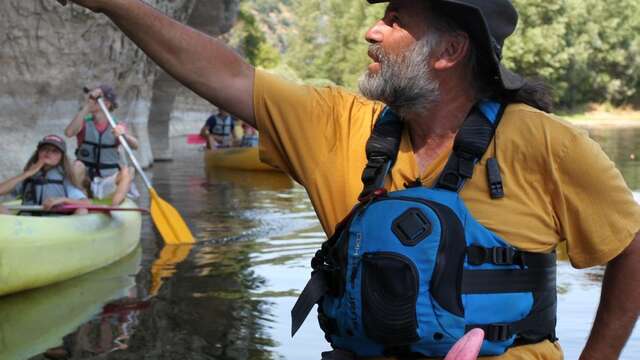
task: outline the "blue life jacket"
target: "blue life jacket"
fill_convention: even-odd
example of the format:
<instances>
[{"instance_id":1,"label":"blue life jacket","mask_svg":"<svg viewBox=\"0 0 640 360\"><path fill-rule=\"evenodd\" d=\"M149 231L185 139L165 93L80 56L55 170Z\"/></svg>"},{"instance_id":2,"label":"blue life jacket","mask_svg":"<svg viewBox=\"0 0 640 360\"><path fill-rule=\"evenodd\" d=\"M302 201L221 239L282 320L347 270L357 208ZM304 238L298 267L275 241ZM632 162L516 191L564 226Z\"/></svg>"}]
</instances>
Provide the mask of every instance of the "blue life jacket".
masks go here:
<instances>
[{"instance_id":1,"label":"blue life jacket","mask_svg":"<svg viewBox=\"0 0 640 360\"><path fill-rule=\"evenodd\" d=\"M48 198L55 198L68 197L67 191L65 185L65 177L64 172L60 166L48 170L47 172L41 171L37 174L25 180L22 187L22 191L20 195L23 205L42 205Z\"/></svg>"},{"instance_id":2,"label":"blue life jacket","mask_svg":"<svg viewBox=\"0 0 640 360\"><path fill-rule=\"evenodd\" d=\"M323 244L312 260L312 276L292 311L292 336L298 330L314 304L318 303L320 325L332 347L350 352L359 357L395 356L406 357L443 357L470 328L481 328L486 332L480 355L500 355L513 346L555 339L556 307L556 252L548 254L527 252L516 249L477 221L466 207L459 193L490 144L505 107L493 102L480 102L473 108L456 137L452 154L433 189L417 184L404 190L387 193L383 185L397 155L403 123L388 107L383 111L367 144L367 164L362 177L364 188L357 205L337 227L333 236ZM497 159L487 160L488 192L499 207L504 193Z\"/></svg>"},{"instance_id":3,"label":"blue life jacket","mask_svg":"<svg viewBox=\"0 0 640 360\"><path fill-rule=\"evenodd\" d=\"M259 134L255 133L250 135L245 135L242 137L240 146L243 147L257 147L259 144L259 140L258 135Z\"/></svg>"}]
</instances>

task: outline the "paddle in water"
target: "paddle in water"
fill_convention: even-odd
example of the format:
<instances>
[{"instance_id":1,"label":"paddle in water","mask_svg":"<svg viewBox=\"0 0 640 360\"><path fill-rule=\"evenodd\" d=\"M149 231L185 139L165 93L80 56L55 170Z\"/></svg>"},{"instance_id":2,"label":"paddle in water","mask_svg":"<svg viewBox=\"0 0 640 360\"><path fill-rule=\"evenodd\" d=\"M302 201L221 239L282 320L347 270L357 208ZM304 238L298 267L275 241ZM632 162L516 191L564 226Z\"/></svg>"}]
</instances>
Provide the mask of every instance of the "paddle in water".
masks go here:
<instances>
[{"instance_id":1,"label":"paddle in water","mask_svg":"<svg viewBox=\"0 0 640 360\"><path fill-rule=\"evenodd\" d=\"M118 138L120 143L126 151L138 173L142 178L144 183L148 190L151 204L150 211L152 219L163 240L168 244L176 244L195 243L194 237L180 214L175 208L160 197L152 186L149 180L143 171L127 142L122 134ZM104 103L103 99L99 97L96 100L107 118L111 127L115 128L116 124Z\"/></svg>"}]
</instances>

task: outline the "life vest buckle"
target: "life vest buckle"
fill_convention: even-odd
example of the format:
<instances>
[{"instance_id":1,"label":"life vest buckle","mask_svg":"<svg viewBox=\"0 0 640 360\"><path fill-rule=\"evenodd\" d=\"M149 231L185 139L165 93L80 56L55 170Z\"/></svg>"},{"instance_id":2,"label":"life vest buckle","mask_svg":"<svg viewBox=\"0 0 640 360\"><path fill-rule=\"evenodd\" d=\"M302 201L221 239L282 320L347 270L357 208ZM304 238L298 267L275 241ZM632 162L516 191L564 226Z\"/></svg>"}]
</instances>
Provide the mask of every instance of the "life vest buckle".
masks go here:
<instances>
[{"instance_id":1,"label":"life vest buckle","mask_svg":"<svg viewBox=\"0 0 640 360\"><path fill-rule=\"evenodd\" d=\"M510 247L493 247L492 250L492 263L496 265L511 265L515 263L516 250Z\"/></svg>"},{"instance_id":2,"label":"life vest buckle","mask_svg":"<svg viewBox=\"0 0 640 360\"><path fill-rule=\"evenodd\" d=\"M496 342L500 342L509 340L513 334L512 333L510 324L491 324L486 327L485 332L485 338L490 341Z\"/></svg>"},{"instance_id":3,"label":"life vest buckle","mask_svg":"<svg viewBox=\"0 0 640 360\"><path fill-rule=\"evenodd\" d=\"M379 188L368 194L364 196L360 196L357 200L361 203L366 203L371 201L374 199L382 197L386 195L387 194L387 190L383 188Z\"/></svg>"},{"instance_id":4,"label":"life vest buckle","mask_svg":"<svg viewBox=\"0 0 640 360\"><path fill-rule=\"evenodd\" d=\"M445 171L441 176L437 185L447 190L453 191L457 191L462 181L462 177L458 173L454 171L449 171L448 172L446 168Z\"/></svg>"}]
</instances>

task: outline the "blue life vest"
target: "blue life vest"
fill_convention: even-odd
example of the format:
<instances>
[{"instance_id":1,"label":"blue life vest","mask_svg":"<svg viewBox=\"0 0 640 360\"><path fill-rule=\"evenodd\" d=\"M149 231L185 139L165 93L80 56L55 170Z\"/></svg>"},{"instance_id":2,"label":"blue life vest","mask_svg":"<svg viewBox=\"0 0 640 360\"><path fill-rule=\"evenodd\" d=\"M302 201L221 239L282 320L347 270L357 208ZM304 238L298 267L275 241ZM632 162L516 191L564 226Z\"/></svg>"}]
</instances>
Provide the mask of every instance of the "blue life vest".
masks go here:
<instances>
[{"instance_id":1,"label":"blue life vest","mask_svg":"<svg viewBox=\"0 0 640 360\"><path fill-rule=\"evenodd\" d=\"M24 181L22 188L21 197L23 205L42 205L48 198L55 198L68 197L67 191L65 185L65 177L64 172L61 167L58 166L46 172L42 171Z\"/></svg>"},{"instance_id":2,"label":"blue life vest","mask_svg":"<svg viewBox=\"0 0 640 360\"><path fill-rule=\"evenodd\" d=\"M248 135L244 135L242 138L240 146L243 147L257 147L259 143L258 133L253 133L255 134Z\"/></svg>"},{"instance_id":3,"label":"blue life vest","mask_svg":"<svg viewBox=\"0 0 640 360\"><path fill-rule=\"evenodd\" d=\"M472 328L481 328L486 332L480 355L501 355L511 346L540 342L546 339L555 340L556 304L556 253L545 254L520 251L475 220L458 194L488 147L504 110L502 105L491 102L481 102L473 108L456 137L453 151L434 188L417 186L389 193L384 189L384 182L397 156L403 124L400 119L388 108L383 111L367 144L368 163L362 175L364 188L358 203L312 259L312 276L292 311L292 335L299 328L314 304L318 303L320 325L334 348L350 352L359 357L395 356L406 357L440 357L446 355L456 341ZM497 159L491 158L487 162L489 196L497 200L504 195Z\"/></svg>"},{"instance_id":4,"label":"blue life vest","mask_svg":"<svg viewBox=\"0 0 640 360\"><path fill-rule=\"evenodd\" d=\"M209 128L209 133L219 138L220 139L215 140L220 142L217 148L222 148L231 147L233 144L233 140L234 120L231 115L227 115L223 117L219 115L213 115L208 119L207 124Z\"/></svg>"}]
</instances>

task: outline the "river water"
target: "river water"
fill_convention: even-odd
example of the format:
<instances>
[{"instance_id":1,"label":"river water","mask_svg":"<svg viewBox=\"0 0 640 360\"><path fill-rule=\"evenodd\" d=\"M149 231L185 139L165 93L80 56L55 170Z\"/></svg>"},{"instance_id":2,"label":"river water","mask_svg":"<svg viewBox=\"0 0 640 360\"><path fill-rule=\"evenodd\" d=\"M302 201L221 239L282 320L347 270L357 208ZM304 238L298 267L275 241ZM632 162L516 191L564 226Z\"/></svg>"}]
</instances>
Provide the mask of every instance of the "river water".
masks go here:
<instances>
[{"instance_id":1,"label":"river water","mask_svg":"<svg viewBox=\"0 0 640 360\"><path fill-rule=\"evenodd\" d=\"M308 277L310 259L325 238L304 190L282 175L274 173L250 173L223 171L206 174L202 159L203 153L194 147L186 148L183 138L176 138L177 158L172 162L156 163L149 172L160 195L178 209L187 220L199 242L194 247L164 247L147 217L144 222L141 246L133 254L113 265L82 277L48 287L0 299L0 327L0 359L266 359L320 359L320 352L329 349L312 315L292 341L290 337L290 310ZM576 359L586 339L598 303L603 267L579 271L562 261L558 270L559 302L558 335L568 359ZM595 129L590 132L617 164L632 189L640 189L640 137L640 129ZM640 331L636 329L623 354L622 359L640 359Z\"/></svg>"}]
</instances>

